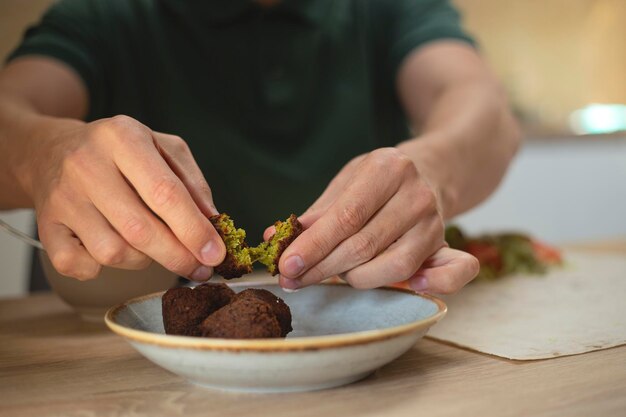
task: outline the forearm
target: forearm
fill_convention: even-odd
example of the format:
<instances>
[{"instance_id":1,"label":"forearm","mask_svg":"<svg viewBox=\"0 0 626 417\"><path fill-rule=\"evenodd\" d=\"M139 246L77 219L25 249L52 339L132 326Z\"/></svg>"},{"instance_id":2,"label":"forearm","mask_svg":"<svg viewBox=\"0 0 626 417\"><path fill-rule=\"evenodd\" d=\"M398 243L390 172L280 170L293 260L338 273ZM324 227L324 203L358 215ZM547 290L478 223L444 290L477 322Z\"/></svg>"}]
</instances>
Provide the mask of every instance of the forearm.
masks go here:
<instances>
[{"instance_id":1,"label":"forearm","mask_svg":"<svg viewBox=\"0 0 626 417\"><path fill-rule=\"evenodd\" d=\"M44 141L54 140L55 131L71 128L77 124L82 124L81 121L47 116L42 114L26 100L12 94L0 91L0 209L8 209L33 207L32 194L30 188L40 156L37 150L42 147Z\"/></svg>"},{"instance_id":2,"label":"forearm","mask_svg":"<svg viewBox=\"0 0 626 417\"><path fill-rule=\"evenodd\" d=\"M520 135L517 125L509 110L506 100L493 80L469 80L443 88L434 98L431 106L420 122L421 130L418 137L399 144L398 148L412 159L420 171L438 192L444 216L447 219L466 211L481 202L497 187L505 172L519 145Z\"/></svg>"}]
</instances>

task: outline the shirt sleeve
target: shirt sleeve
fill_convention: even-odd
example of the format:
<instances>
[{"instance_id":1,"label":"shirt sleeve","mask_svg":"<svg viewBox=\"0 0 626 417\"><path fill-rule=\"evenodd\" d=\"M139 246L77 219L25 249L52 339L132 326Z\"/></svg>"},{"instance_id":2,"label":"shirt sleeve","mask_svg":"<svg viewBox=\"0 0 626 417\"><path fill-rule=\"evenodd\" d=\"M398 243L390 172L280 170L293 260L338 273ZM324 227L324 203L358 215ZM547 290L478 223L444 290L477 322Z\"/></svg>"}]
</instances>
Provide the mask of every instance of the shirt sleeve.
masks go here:
<instances>
[{"instance_id":1,"label":"shirt sleeve","mask_svg":"<svg viewBox=\"0 0 626 417\"><path fill-rule=\"evenodd\" d=\"M429 42L444 39L453 39L475 46L474 40L464 30L461 25L460 16L457 10L450 4L449 0L395 0L388 3L394 8L390 12L391 21L389 27L389 55L392 74L396 74L403 61L412 51Z\"/></svg>"},{"instance_id":2,"label":"shirt sleeve","mask_svg":"<svg viewBox=\"0 0 626 417\"><path fill-rule=\"evenodd\" d=\"M86 86L89 94L89 112L87 119L100 112L104 105L105 80L106 46L102 40L102 34L97 2L89 0L61 0L48 9L39 22L26 31L21 43L7 58L7 62L19 57L36 55L49 57L63 62L75 71L80 77Z\"/></svg>"}]
</instances>

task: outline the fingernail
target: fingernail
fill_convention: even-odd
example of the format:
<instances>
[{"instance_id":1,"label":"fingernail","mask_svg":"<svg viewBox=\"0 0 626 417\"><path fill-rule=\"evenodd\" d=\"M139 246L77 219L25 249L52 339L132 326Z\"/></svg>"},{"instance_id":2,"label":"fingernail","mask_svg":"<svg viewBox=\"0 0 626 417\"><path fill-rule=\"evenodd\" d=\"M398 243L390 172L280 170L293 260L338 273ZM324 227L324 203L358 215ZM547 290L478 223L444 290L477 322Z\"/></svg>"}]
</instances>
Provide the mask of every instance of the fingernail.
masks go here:
<instances>
[{"instance_id":1,"label":"fingernail","mask_svg":"<svg viewBox=\"0 0 626 417\"><path fill-rule=\"evenodd\" d=\"M425 277L421 277L415 280L411 280L409 286L415 291L423 291L427 289L428 287L428 279Z\"/></svg>"},{"instance_id":2,"label":"fingernail","mask_svg":"<svg viewBox=\"0 0 626 417\"><path fill-rule=\"evenodd\" d=\"M300 256L294 255L296 256L289 256L284 263L283 269L281 270L281 274L285 275L288 277L295 277L299 275L303 271L304 267L304 262Z\"/></svg>"},{"instance_id":3,"label":"fingernail","mask_svg":"<svg viewBox=\"0 0 626 417\"><path fill-rule=\"evenodd\" d=\"M195 281L205 281L209 279L209 278L212 274L212 269L209 267L202 265L201 264L190 276L190 278Z\"/></svg>"},{"instance_id":4,"label":"fingernail","mask_svg":"<svg viewBox=\"0 0 626 417\"><path fill-rule=\"evenodd\" d=\"M281 288L284 292L289 293L295 293L299 291L300 290L299 288L295 289L287 288Z\"/></svg>"},{"instance_id":5,"label":"fingernail","mask_svg":"<svg viewBox=\"0 0 626 417\"><path fill-rule=\"evenodd\" d=\"M285 292L292 293L298 291L300 286L300 282L297 280L290 279L283 276L281 282L281 287Z\"/></svg>"},{"instance_id":6,"label":"fingernail","mask_svg":"<svg viewBox=\"0 0 626 417\"><path fill-rule=\"evenodd\" d=\"M213 240L211 240L202 248L200 253L203 263L208 264L213 264L218 262L221 257L221 253L219 245Z\"/></svg>"}]
</instances>

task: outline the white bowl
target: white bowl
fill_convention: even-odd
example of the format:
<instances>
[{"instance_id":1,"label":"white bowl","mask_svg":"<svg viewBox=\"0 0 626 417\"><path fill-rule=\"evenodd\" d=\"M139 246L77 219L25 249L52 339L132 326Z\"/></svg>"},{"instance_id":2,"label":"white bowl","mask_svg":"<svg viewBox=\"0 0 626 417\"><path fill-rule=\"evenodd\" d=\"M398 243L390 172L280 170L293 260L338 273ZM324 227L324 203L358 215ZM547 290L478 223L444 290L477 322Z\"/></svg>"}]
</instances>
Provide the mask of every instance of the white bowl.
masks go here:
<instances>
[{"instance_id":1,"label":"white bowl","mask_svg":"<svg viewBox=\"0 0 626 417\"><path fill-rule=\"evenodd\" d=\"M39 254L44 272L50 286L57 295L75 310L84 321L102 323L103 316L110 308L130 298L157 291L165 290L174 287L178 280L178 276L155 262L143 270L124 270L107 267L103 267L99 275L94 279L82 281L62 275L55 270L46 252L39 249Z\"/></svg>"},{"instance_id":2,"label":"white bowl","mask_svg":"<svg viewBox=\"0 0 626 417\"><path fill-rule=\"evenodd\" d=\"M162 322L161 301L162 292L133 299L110 309L105 316L106 324L152 362L199 385L225 390L270 392L306 391L340 386L363 378L408 351L446 312L446 306L441 300L405 290L386 288L364 291L340 284L326 284L307 288L294 293L285 293L277 285L253 286L267 289L284 299L291 309L294 331L285 339L255 339L249 340L206 338L165 335Z\"/></svg>"}]
</instances>

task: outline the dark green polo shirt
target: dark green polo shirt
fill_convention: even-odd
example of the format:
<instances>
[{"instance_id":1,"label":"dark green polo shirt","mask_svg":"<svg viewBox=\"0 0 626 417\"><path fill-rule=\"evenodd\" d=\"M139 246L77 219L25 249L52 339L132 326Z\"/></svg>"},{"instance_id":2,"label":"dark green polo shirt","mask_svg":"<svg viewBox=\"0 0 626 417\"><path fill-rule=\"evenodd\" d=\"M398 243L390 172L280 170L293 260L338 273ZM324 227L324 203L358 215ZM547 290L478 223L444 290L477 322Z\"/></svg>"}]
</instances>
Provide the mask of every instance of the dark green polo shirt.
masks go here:
<instances>
[{"instance_id":1,"label":"dark green polo shirt","mask_svg":"<svg viewBox=\"0 0 626 417\"><path fill-rule=\"evenodd\" d=\"M393 145L409 137L408 125L395 91L395 74L406 55L423 44L443 37L472 42L459 26L459 16L446 0L287 0L266 10L247 0L60 0L46 13L39 24L27 31L24 41L9 58L34 54L54 57L70 65L83 79L90 94L89 120L120 114L132 116L153 129L179 135L186 140L212 188L217 209L231 214L239 225L246 228L254 245L264 227L292 213L299 214L311 204L341 167L354 156L380 147Z\"/></svg>"}]
</instances>

